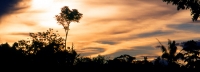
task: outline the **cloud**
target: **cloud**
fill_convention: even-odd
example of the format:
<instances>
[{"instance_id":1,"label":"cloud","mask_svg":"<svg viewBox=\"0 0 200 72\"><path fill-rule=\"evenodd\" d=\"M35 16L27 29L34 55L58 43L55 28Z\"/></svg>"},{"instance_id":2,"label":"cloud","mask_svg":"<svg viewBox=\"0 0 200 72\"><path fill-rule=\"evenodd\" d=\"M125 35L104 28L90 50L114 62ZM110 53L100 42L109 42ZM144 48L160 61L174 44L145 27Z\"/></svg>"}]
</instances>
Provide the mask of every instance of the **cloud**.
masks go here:
<instances>
[{"instance_id":1,"label":"cloud","mask_svg":"<svg viewBox=\"0 0 200 72\"><path fill-rule=\"evenodd\" d=\"M29 33L23 32L17 32L19 33L16 32L14 33L9 33L9 35L20 35L29 36Z\"/></svg>"},{"instance_id":2,"label":"cloud","mask_svg":"<svg viewBox=\"0 0 200 72\"><path fill-rule=\"evenodd\" d=\"M158 38L163 44L167 44L167 40L168 38L180 41L186 39L197 38L198 34L193 33L197 28L195 24L188 29L195 28L195 30L191 30L190 34L184 32L182 27L187 27L179 24L191 24L189 23L184 23L190 21L190 17L189 12L181 11L177 11L175 6L171 5L168 5L160 0L159 1L155 0L106 0L108 1L102 0L59 0L44 0L45 3L40 2L40 0L34 0L32 7L25 11L19 14L11 14L15 16L7 17L7 20L4 20L4 26L1 26L0 34L4 36L3 38L10 37L7 39L3 39L12 42L11 40L7 40L11 37L15 39L25 38L26 34L23 33L28 32L41 32L45 31L50 28L54 28L54 30L58 30L61 36L65 37L65 33L63 27L56 23L54 16L60 12L60 8L64 5L69 6L71 10L74 8L79 10L79 12L83 13L83 17L80 21L80 23L71 23L67 43L71 44L72 41L75 45L75 49L84 56L96 56L99 54L105 55L118 56L122 54L129 54L133 56L154 55L161 55L160 49L154 49L153 46L158 44L155 38ZM6 35L10 33L12 35Z\"/></svg>"},{"instance_id":3,"label":"cloud","mask_svg":"<svg viewBox=\"0 0 200 72\"><path fill-rule=\"evenodd\" d=\"M97 54L105 51L105 49L104 48L96 47L89 47L85 48L82 48L76 51L79 53L83 56L89 56L93 54Z\"/></svg>"},{"instance_id":4,"label":"cloud","mask_svg":"<svg viewBox=\"0 0 200 72\"><path fill-rule=\"evenodd\" d=\"M195 23L194 24L190 23L184 23L182 24L173 24L166 26L168 27L176 30L180 30L186 32L191 32L200 33L200 29L199 31L200 25Z\"/></svg>"},{"instance_id":5,"label":"cloud","mask_svg":"<svg viewBox=\"0 0 200 72\"><path fill-rule=\"evenodd\" d=\"M76 9L78 9L82 14L83 12L83 17L80 22L80 24L75 24L77 25L73 27L72 26L69 34L70 36L68 40L68 42L79 41L83 41L87 42L87 43L83 45L83 44L76 43L77 47L81 47L81 48L77 48L77 50L81 50L83 48L96 46L95 47L99 48L98 47L105 49L105 51L99 52L93 51L95 50L85 49L84 52L88 54L84 55L93 56L97 56L98 54L107 55L118 56L122 54L127 53L134 56L145 55L157 55L161 54L159 49L152 49L153 44L157 45L157 42L154 36L159 37L159 39L167 39L168 37L172 37L175 31L167 30L169 29L165 26L172 22L172 20L178 20L174 18L176 18L181 16L183 15L176 15L180 13L176 10L176 8L161 1L151 0L118 0L104 1L86 0L88 1L83 1L84 4L79 5L82 7ZM143 50L142 47L138 47L143 45ZM161 40L164 41L168 41L166 40ZM153 50L149 50L147 49L151 49Z\"/></svg>"},{"instance_id":6,"label":"cloud","mask_svg":"<svg viewBox=\"0 0 200 72\"><path fill-rule=\"evenodd\" d=\"M173 31L167 31L158 30L154 31L143 33L136 35L140 38L147 37L149 37L162 36L162 35L173 34L175 32Z\"/></svg>"},{"instance_id":7,"label":"cloud","mask_svg":"<svg viewBox=\"0 0 200 72\"><path fill-rule=\"evenodd\" d=\"M87 0L89 1L85 1L86 5L90 6L92 10L93 8L94 8L99 10L98 14L101 15L100 17L104 16L105 18L103 19L110 18L111 15L114 19L119 18L125 19L129 18L130 20L130 16L132 18L138 19L139 18L146 18L146 17L150 18L155 17L155 18L166 15L166 14L170 14L171 15L177 13L176 9L177 8L171 5L168 5L165 3L161 1L157 1L153 0L155 1L145 0L120 0L116 1L111 0L107 1L97 1ZM91 11L94 12L91 10L88 10L88 13L93 14L89 11ZM173 10L174 8L175 10Z\"/></svg>"},{"instance_id":8,"label":"cloud","mask_svg":"<svg viewBox=\"0 0 200 72\"><path fill-rule=\"evenodd\" d=\"M26 20L28 21L22 21L21 23L27 26L34 27L32 26L37 26L38 22L36 21L30 21Z\"/></svg>"},{"instance_id":9,"label":"cloud","mask_svg":"<svg viewBox=\"0 0 200 72\"><path fill-rule=\"evenodd\" d=\"M114 45L119 43L115 41L110 41L106 40L104 41L95 41L98 43L105 44Z\"/></svg>"},{"instance_id":10,"label":"cloud","mask_svg":"<svg viewBox=\"0 0 200 72\"><path fill-rule=\"evenodd\" d=\"M119 56L123 54L127 54L138 58L141 58L141 56L158 56L158 54L153 53L156 52L160 51L160 49L158 49L148 46L136 46L130 49L120 49L116 52L111 54L106 55L108 56L115 57Z\"/></svg>"},{"instance_id":11,"label":"cloud","mask_svg":"<svg viewBox=\"0 0 200 72\"><path fill-rule=\"evenodd\" d=\"M22 10L27 8L30 6L28 6L24 4L23 3L23 7L22 5L20 6L19 7L19 3L24 2L24 0L0 0L0 17L1 17L7 14L14 13L14 12ZM27 1L29 0L25 0Z\"/></svg>"}]
</instances>

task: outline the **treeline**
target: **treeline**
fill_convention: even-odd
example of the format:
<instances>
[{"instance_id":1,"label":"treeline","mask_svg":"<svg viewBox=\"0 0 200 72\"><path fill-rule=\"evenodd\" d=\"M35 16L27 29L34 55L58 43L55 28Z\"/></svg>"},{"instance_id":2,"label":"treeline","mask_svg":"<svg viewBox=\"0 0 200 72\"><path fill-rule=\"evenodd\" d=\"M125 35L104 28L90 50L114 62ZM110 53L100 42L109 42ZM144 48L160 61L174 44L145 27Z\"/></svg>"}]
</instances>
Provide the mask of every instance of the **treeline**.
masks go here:
<instances>
[{"instance_id":1,"label":"treeline","mask_svg":"<svg viewBox=\"0 0 200 72\"><path fill-rule=\"evenodd\" d=\"M0 70L4 70L4 69L8 71L10 70L21 71L27 70L34 71L46 70L51 71L51 70L62 71L68 71L79 72L83 71L92 72L118 71L128 72L139 71L161 72L174 72L172 71L184 72L193 71L191 72L197 71L200 69L199 52L200 54L199 48L200 50L200 42L191 40L192 41L188 41L181 43L177 43L174 41L169 40L168 47L163 46L160 42L160 46L157 46L162 49L163 54L159 57L153 61L148 61L148 57L143 57L145 58L141 61L137 61L136 58L126 54L123 54L113 59L109 59L108 57L100 55L92 58L80 56L74 49L73 45L72 43L72 47L64 48L65 44L64 40L58 33L54 33L52 28L46 31L48 32L46 32L30 33L30 37L29 40L20 40L16 42L11 46L7 43L4 43L0 45ZM182 50L179 52L177 52L177 48L178 44L182 46ZM181 64L180 61L186 62Z\"/></svg>"},{"instance_id":2,"label":"treeline","mask_svg":"<svg viewBox=\"0 0 200 72\"><path fill-rule=\"evenodd\" d=\"M19 49L15 46L19 45L16 43L13 44L13 46L9 46L9 44L7 43L0 45L0 65L3 70L5 68L9 70L16 69L18 69L23 71L24 69L31 70L52 70L69 71L78 72L83 71L92 72L115 71L122 71L126 72L137 71L146 71L147 69L150 71L160 71L160 68L163 68L164 70L168 70L168 67L158 62L159 65L154 64L151 62L146 59L148 58L146 58L142 61L134 61L136 58L126 54L113 58L115 59L110 59L104 56L99 55L99 56L91 58L87 57L82 57L77 54L76 51L71 48L66 50L55 50L54 46L56 45L53 43L47 46L42 48L35 53L31 52L31 50L27 51L23 50L24 49Z\"/></svg>"}]
</instances>

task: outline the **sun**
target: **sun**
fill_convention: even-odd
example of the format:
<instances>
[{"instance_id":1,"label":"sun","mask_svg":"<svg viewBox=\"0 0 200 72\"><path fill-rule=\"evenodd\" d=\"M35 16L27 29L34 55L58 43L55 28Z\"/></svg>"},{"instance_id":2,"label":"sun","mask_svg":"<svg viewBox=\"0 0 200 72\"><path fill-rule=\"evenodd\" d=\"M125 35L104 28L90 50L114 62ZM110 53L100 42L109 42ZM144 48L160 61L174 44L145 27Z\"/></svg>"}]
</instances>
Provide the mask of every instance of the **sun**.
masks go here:
<instances>
[{"instance_id":1,"label":"sun","mask_svg":"<svg viewBox=\"0 0 200 72\"><path fill-rule=\"evenodd\" d=\"M50 7L52 6L50 5L52 5L54 0L32 0L31 4L31 8L34 9L46 9Z\"/></svg>"},{"instance_id":2,"label":"sun","mask_svg":"<svg viewBox=\"0 0 200 72\"><path fill-rule=\"evenodd\" d=\"M39 23L41 26L55 28L60 28L63 26L58 25L56 19L55 20L55 15L59 14L62 7L65 6L74 7L76 3L74 2L76 1L70 0L32 0L31 7L32 8L29 10L36 11L42 12L37 14L37 18L39 18L42 20L40 21L39 22Z\"/></svg>"}]
</instances>

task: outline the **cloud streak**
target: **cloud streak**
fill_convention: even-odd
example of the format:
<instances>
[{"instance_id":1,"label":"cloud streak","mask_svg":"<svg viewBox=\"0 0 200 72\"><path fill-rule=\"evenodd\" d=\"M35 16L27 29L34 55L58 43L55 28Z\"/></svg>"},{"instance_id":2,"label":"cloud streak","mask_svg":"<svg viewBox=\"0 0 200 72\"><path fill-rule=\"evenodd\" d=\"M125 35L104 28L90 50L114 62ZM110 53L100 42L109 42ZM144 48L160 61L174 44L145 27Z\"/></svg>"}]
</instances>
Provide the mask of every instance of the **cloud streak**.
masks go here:
<instances>
[{"instance_id":1,"label":"cloud streak","mask_svg":"<svg viewBox=\"0 0 200 72\"><path fill-rule=\"evenodd\" d=\"M4 41L8 41L11 42L19 40L19 38L24 38L26 35L26 33L33 32L41 32L45 31L50 28L54 28L54 30L58 30L60 34L64 37L64 30L61 26L56 23L54 16L60 12L60 8L65 5L72 9L74 8L79 10L83 14L83 18L80 21L80 23L71 23L70 28L68 39L68 47L73 42L75 45L75 49L79 52L85 56L97 56L98 54L112 56L116 57L122 54L129 54L133 56L137 56L150 55L150 56L161 55L160 49L155 49L154 47L159 44L155 38L158 38L162 43L166 43L167 39L176 40L180 42L189 39L198 39L199 34L198 33L198 29L199 25L190 23L191 17L189 11L176 11L176 6L168 5L160 0L111 0L107 1L99 0L56 0L44 0L45 4L37 3L40 0L34 0L32 6L22 13L16 14L11 14L11 16L4 18L4 25L0 25L0 34L4 35ZM14 38L12 39L5 38L9 36Z\"/></svg>"},{"instance_id":2,"label":"cloud streak","mask_svg":"<svg viewBox=\"0 0 200 72\"><path fill-rule=\"evenodd\" d=\"M20 35L29 36L29 33L11 33L8 35Z\"/></svg>"}]
</instances>

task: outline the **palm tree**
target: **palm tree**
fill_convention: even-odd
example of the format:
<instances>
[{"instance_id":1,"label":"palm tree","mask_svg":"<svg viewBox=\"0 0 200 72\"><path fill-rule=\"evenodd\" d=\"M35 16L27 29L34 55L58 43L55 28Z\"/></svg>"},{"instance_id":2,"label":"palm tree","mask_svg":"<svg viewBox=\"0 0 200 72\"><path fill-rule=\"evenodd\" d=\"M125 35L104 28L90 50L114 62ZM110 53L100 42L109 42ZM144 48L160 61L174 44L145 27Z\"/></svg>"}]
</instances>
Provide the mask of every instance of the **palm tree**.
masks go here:
<instances>
[{"instance_id":1,"label":"palm tree","mask_svg":"<svg viewBox=\"0 0 200 72\"><path fill-rule=\"evenodd\" d=\"M163 53L161 57L168 60L169 63L174 63L176 60L176 50L177 52L176 42L174 41L170 41L172 40L168 39L168 48L166 48L163 44L162 46L161 42L157 39L161 46L160 47L162 51L162 53Z\"/></svg>"},{"instance_id":2,"label":"palm tree","mask_svg":"<svg viewBox=\"0 0 200 72\"><path fill-rule=\"evenodd\" d=\"M73 22L80 22L78 21L82 18L82 14L77 11L79 10L75 9L70 10L68 6L65 6L61 8L61 13L58 13L60 14L55 16L57 21L60 25L62 25L65 30L66 35L65 42L65 48L66 50L66 45L67 37L69 29L70 23Z\"/></svg>"}]
</instances>

